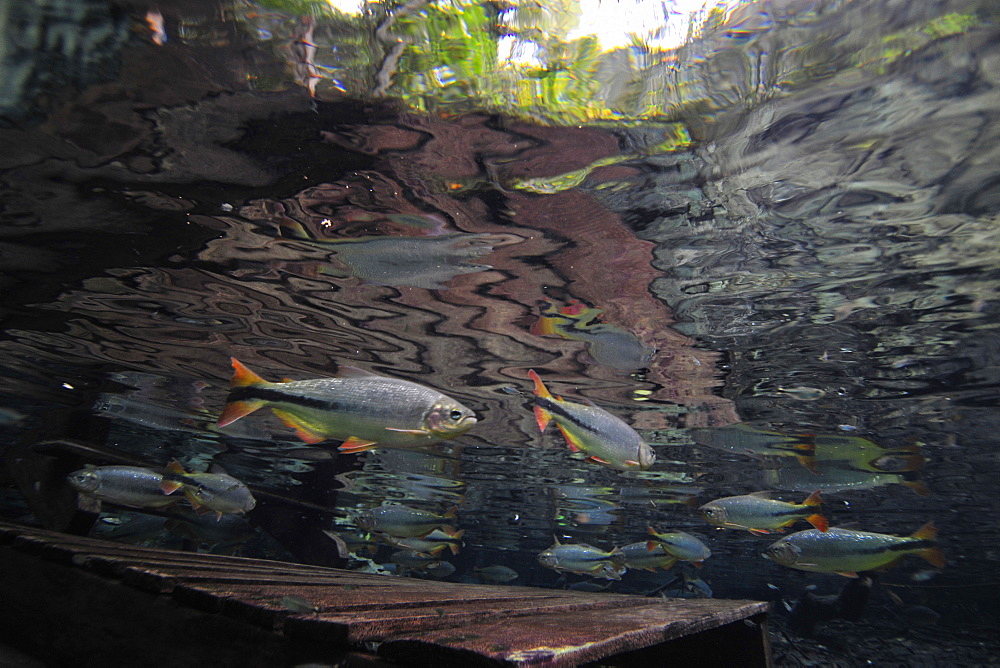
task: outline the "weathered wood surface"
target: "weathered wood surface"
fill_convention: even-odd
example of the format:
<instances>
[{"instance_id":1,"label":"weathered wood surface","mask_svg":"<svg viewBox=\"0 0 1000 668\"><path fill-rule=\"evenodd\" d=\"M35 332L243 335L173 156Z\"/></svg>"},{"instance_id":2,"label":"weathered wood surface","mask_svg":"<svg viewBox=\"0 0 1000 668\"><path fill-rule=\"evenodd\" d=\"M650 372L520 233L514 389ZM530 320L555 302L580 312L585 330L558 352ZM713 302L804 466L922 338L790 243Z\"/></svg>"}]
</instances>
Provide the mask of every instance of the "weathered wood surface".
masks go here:
<instances>
[{"instance_id":1,"label":"weathered wood surface","mask_svg":"<svg viewBox=\"0 0 1000 668\"><path fill-rule=\"evenodd\" d=\"M761 624L768 604L753 601L666 599L521 587L448 583L359 573L323 567L255 559L149 549L0 523L0 548L86 573L153 595L168 598L186 608L230 619L291 640L335 646L344 651L368 643L378 643L378 655L398 662L425 665L475 665L571 666L655 646L675 639L753 618ZM758 647L746 647L747 665L768 665L766 628L760 628ZM314 612L290 611L281 598L292 595L309 603Z\"/></svg>"}]
</instances>

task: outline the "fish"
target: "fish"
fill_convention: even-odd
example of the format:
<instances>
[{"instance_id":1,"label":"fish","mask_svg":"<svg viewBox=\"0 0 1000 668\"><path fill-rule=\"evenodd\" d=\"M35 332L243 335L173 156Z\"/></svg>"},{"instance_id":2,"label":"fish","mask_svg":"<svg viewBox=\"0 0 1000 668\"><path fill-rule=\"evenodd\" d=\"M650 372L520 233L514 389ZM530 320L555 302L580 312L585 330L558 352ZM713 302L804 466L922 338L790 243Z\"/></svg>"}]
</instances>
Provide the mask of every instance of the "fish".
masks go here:
<instances>
[{"instance_id":1,"label":"fish","mask_svg":"<svg viewBox=\"0 0 1000 668\"><path fill-rule=\"evenodd\" d=\"M457 569L451 562L439 560L436 563L429 565L422 570L423 574L434 579L444 579L455 573Z\"/></svg>"},{"instance_id":2,"label":"fish","mask_svg":"<svg viewBox=\"0 0 1000 668\"><path fill-rule=\"evenodd\" d=\"M561 544L556 537L554 545L541 552L537 557L538 562L542 565L553 570L586 575L611 580L620 580L622 575L626 570L624 556L618 547L609 552L586 544Z\"/></svg>"},{"instance_id":3,"label":"fish","mask_svg":"<svg viewBox=\"0 0 1000 668\"><path fill-rule=\"evenodd\" d=\"M650 547L650 541L642 541L623 546L620 549L623 554L626 567L630 569L642 569L650 571L654 571L659 568L667 570L673 567L678 562L678 558L668 552L661 543L655 543Z\"/></svg>"},{"instance_id":4,"label":"fish","mask_svg":"<svg viewBox=\"0 0 1000 668\"><path fill-rule=\"evenodd\" d=\"M492 565L483 567L474 568L473 572L486 582L501 584L510 582L518 578L519 574L511 568L503 565Z\"/></svg>"},{"instance_id":5,"label":"fish","mask_svg":"<svg viewBox=\"0 0 1000 668\"><path fill-rule=\"evenodd\" d=\"M163 474L145 467L113 465L96 467L89 466L69 474L66 479L72 487L82 494L114 504L136 508L164 508L180 503L183 498L169 496L162 491Z\"/></svg>"},{"instance_id":6,"label":"fish","mask_svg":"<svg viewBox=\"0 0 1000 668\"><path fill-rule=\"evenodd\" d=\"M438 558L434 556L408 549L393 552L390 556L390 561L395 564L405 569L419 570L432 569L436 568L440 562Z\"/></svg>"},{"instance_id":7,"label":"fish","mask_svg":"<svg viewBox=\"0 0 1000 668\"><path fill-rule=\"evenodd\" d=\"M603 309L590 307L576 299L572 299L563 306L546 297L539 318L529 329L532 334L543 336L558 336L565 339L585 342L590 356L597 362L616 369L627 370L641 369L647 366L654 351L642 343L635 335L616 325L602 322Z\"/></svg>"},{"instance_id":8,"label":"fish","mask_svg":"<svg viewBox=\"0 0 1000 668\"><path fill-rule=\"evenodd\" d=\"M737 424L719 428L696 428L689 431L695 443L703 446L735 453L753 456L793 456L807 469L813 473L817 472L815 434L788 434L761 429L747 424Z\"/></svg>"},{"instance_id":9,"label":"fish","mask_svg":"<svg viewBox=\"0 0 1000 668\"><path fill-rule=\"evenodd\" d=\"M194 509L200 512L215 512L218 520L225 514L244 515L256 506L256 500L245 483L223 472L188 472L178 461L174 460L167 465L161 484L162 493L169 495L180 489Z\"/></svg>"},{"instance_id":10,"label":"fish","mask_svg":"<svg viewBox=\"0 0 1000 668\"><path fill-rule=\"evenodd\" d=\"M454 535L456 531L450 521L456 519L457 506L451 508L442 515L427 511L416 509L403 505L388 504L360 512L354 518L355 524L368 531L387 534L396 537L425 537L436 529L441 529L449 535Z\"/></svg>"},{"instance_id":11,"label":"fish","mask_svg":"<svg viewBox=\"0 0 1000 668\"><path fill-rule=\"evenodd\" d=\"M711 556L711 551L701 540L690 534L678 531L672 532L658 533L653 527L649 527L648 532L653 538L648 544L651 550L658 544L663 546L664 550L679 560L691 562L700 568L704 561Z\"/></svg>"},{"instance_id":12,"label":"fish","mask_svg":"<svg viewBox=\"0 0 1000 668\"><path fill-rule=\"evenodd\" d=\"M409 381L382 376L363 370L341 365L337 377L274 383L266 381L232 357L233 373L229 397L217 424L222 428L266 405L285 425L295 430L299 438L310 445L333 438L345 441L338 449L346 453L355 453L378 447L419 447L459 436L473 427L478 422L473 412L454 399L428 387Z\"/></svg>"},{"instance_id":13,"label":"fish","mask_svg":"<svg viewBox=\"0 0 1000 668\"><path fill-rule=\"evenodd\" d=\"M704 519L714 525L727 528L744 529L756 534L783 533L784 528L803 518L820 531L826 531L828 527L827 519L815 509L822 503L819 491L814 491L803 503L789 503L769 498L767 492L761 492L745 495L726 497L714 500L701 506L699 511Z\"/></svg>"},{"instance_id":14,"label":"fish","mask_svg":"<svg viewBox=\"0 0 1000 668\"><path fill-rule=\"evenodd\" d=\"M534 411L539 429L544 432L550 421L554 421L573 452L585 452L589 461L620 470L649 469L655 461L655 454L647 442L633 429L621 419L598 407L566 401L560 397L553 397L534 370L530 370L529 375L534 383L535 402Z\"/></svg>"},{"instance_id":15,"label":"fish","mask_svg":"<svg viewBox=\"0 0 1000 668\"><path fill-rule=\"evenodd\" d=\"M902 537L893 535L840 528L831 528L824 532L813 529L798 532L778 540L763 551L762 556L780 565L810 572L835 573L848 577L856 577L859 572L884 569L894 564L907 554L917 554L939 569L946 565L945 555L937 544L937 530L932 521L928 522L909 536Z\"/></svg>"},{"instance_id":16,"label":"fish","mask_svg":"<svg viewBox=\"0 0 1000 668\"><path fill-rule=\"evenodd\" d=\"M464 544L461 540L464 531L458 531L452 534L445 533L440 529L435 529L424 537L397 537L386 534L381 534L384 540L391 545L412 550L419 553L436 556L445 549L449 549L453 555L457 555Z\"/></svg>"},{"instance_id":17,"label":"fish","mask_svg":"<svg viewBox=\"0 0 1000 668\"><path fill-rule=\"evenodd\" d=\"M917 471L906 471L898 473L876 473L857 469L841 461L825 461L819 471L815 473L796 467L781 467L773 470L767 469L760 472L762 483L779 490L806 493L817 489L824 493L834 493L862 489L871 489L890 484L900 484L909 488L918 495L925 496L931 493L927 485L920 479Z\"/></svg>"}]
</instances>

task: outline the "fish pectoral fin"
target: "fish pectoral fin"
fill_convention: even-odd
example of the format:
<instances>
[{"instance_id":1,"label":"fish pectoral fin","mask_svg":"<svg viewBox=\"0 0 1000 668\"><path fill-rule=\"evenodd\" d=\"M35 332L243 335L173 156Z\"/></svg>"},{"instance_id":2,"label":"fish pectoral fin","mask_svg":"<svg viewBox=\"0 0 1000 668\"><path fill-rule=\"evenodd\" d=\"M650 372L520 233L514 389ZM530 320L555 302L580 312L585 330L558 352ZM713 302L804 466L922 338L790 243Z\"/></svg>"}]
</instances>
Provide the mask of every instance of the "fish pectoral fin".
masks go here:
<instances>
[{"instance_id":1,"label":"fish pectoral fin","mask_svg":"<svg viewBox=\"0 0 1000 668\"><path fill-rule=\"evenodd\" d=\"M836 574L846 577L851 578L858 578L858 574L855 572L847 572L835 571Z\"/></svg>"},{"instance_id":2,"label":"fish pectoral fin","mask_svg":"<svg viewBox=\"0 0 1000 668\"><path fill-rule=\"evenodd\" d=\"M339 448L340 451L347 454L351 454L372 449L377 446L377 442L360 439L352 436L345 441Z\"/></svg>"},{"instance_id":3,"label":"fish pectoral fin","mask_svg":"<svg viewBox=\"0 0 1000 668\"><path fill-rule=\"evenodd\" d=\"M385 430L390 431L401 433L413 434L422 436L427 435L431 433L428 429L407 429L399 428L385 427Z\"/></svg>"},{"instance_id":4,"label":"fish pectoral fin","mask_svg":"<svg viewBox=\"0 0 1000 668\"><path fill-rule=\"evenodd\" d=\"M315 444L327 440L327 437L294 415L286 411L280 409L272 408L272 411L286 427L292 428L296 431L296 435L303 441L309 444Z\"/></svg>"},{"instance_id":5,"label":"fish pectoral fin","mask_svg":"<svg viewBox=\"0 0 1000 668\"><path fill-rule=\"evenodd\" d=\"M772 533L772 531L766 529L748 528L748 531L756 535L767 535Z\"/></svg>"},{"instance_id":6,"label":"fish pectoral fin","mask_svg":"<svg viewBox=\"0 0 1000 668\"><path fill-rule=\"evenodd\" d=\"M586 458L590 461L603 465L610 466L611 464L610 462L601 458L594 456L590 456Z\"/></svg>"}]
</instances>

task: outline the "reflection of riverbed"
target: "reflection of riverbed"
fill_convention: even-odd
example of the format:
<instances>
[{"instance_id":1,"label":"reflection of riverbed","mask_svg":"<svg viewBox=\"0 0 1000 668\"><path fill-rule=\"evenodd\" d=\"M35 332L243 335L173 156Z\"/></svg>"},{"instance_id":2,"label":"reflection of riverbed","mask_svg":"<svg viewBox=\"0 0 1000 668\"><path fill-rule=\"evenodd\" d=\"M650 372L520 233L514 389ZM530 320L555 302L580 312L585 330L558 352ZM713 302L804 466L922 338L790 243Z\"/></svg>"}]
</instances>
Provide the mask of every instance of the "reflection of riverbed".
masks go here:
<instances>
[{"instance_id":1,"label":"reflection of riverbed","mask_svg":"<svg viewBox=\"0 0 1000 668\"><path fill-rule=\"evenodd\" d=\"M303 561L337 561L333 530L366 559L388 563L390 546L367 541L351 522L356 511L393 501L443 514L455 505L463 543L452 579L472 579L472 568L506 562L525 583L554 585L558 575L535 566L534 555L558 537L607 549L646 539L648 526L696 533L714 552L701 574L716 595L762 598L824 580L785 571L761 559L759 537L710 529L691 508L713 498L770 489L789 502L822 488L830 521L894 534L936 520L951 563L925 592L910 579L921 566L904 563L883 578L932 599L946 622L996 619L995 602L969 589L993 568L996 393L997 246L995 45L982 28L948 31L919 13L859 32L857 2L841 14L851 45L879 30L917 55L856 62L830 45L836 10L779 26L754 13L730 37L708 36L678 56L668 82L699 81L669 106L683 118L684 142L676 124L550 126L490 114L426 115L335 99L325 79L314 90L249 90L246 72L284 76L284 60L259 50L247 35L126 47L118 80L71 85L36 111L41 120L0 129L8 149L0 159L3 287L0 389L10 416L0 428L15 446L64 435L102 443L161 466L173 456L205 468L212 460L267 492L249 517ZM211 424L226 396L230 355L272 379L324 377L344 363L433 386L474 409L481 421L471 433L426 451L380 449L356 457L298 443L293 432L263 410L221 431ZM651 471L620 473L582 462L554 433L540 435L530 409L529 368L544 369L553 391L606 408L639 429L658 451ZM746 421L771 445L713 448L701 437ZM773 434L802 435L817 448L808 454ZM211 67L207 54L237 58L240 63ZM758 83L745 68L756 53ZM715 73L710 62L739 64Z\"/></svg>"}]
</instances>

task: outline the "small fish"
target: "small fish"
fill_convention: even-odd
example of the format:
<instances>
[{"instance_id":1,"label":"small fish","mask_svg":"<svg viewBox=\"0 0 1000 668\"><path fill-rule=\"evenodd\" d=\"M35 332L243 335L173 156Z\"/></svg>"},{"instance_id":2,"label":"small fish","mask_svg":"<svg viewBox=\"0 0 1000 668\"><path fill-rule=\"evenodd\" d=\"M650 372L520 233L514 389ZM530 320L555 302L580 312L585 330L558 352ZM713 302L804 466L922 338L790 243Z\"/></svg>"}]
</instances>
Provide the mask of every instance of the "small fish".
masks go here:
<instances>
[{"instance_id":1,"label":"small fish","mask_svg":"<svg viewBox=\"0 0 1000 668\"><path fill-rule=\"evenodd\" d=\"M542 552L536 558L541 565L556 571L588 575L605 579L619 580L626 569L623 556L620 549L616 548L610 552L604 551L586 544L562 544L555 538L555 544Z\"/></svg>"},{"instance_id":2,"label":"small fish","mask_svg":"<svg viewBox=\"0 0 1000 668\"><path fill-rule=\"evenodd\" d=\"M794 386L792 387L778 387L777 391L791 398L802 401L814 401L823 398L827 393L824 389L804 386Z\"/></svg>"},{"instance_id":3,"label":"small fish","mask_svg":"<svg viewBox=\"0 0 1000 668\"><path fill-rule=\"evenodd\" d=\"M380 446L417 447L456 437L472 428L477 421L473 412L455 400L430 388L408 381L381 376L343 365L338 368L338 377L276 383L267 382L232 357L234 373L226 406L218 421L218 426L223 427L266 405L306 443L314 444L332 438L345 440L339 451L354 453Z\"/></svg>"},{"instance_id":4,"label":"small fish","mask_svg":"<svg viewBox=\"0 0 1000 668\"><path fill-rule=\"evenodd\" d=\"M445 549L449 549L453 555L457 555L464 544L461 540L464 531L458 531L452 534L446 533L436 528L425 537L398 537L382 534L383 537L389 544L432 556L436 556Z\"/></svg>"},{"instance_id":5,"label":"small fish","mask_svg":"<svg viewBox=\"0 0 1000 668\"><path fill-rule=\"evenodd\" d=\"M776 432L758 428L747 424L737 424L719 428L696 428L689 431L695 443L703 446L735 453L753 456L793 456L809 471L817 473L815 434L802 434L798 435Z\"/></svg>"},{"instance_id":6,"label":"small fish","mask_svg":"<svg viewBox=\"0 0 1000 668\"><path fill-rule=\"evenodd\" d=\"M474 568L473 572L486 582L501 584L510 582L518 578L519 574L515 570L503 565L492 565L479 568Z\"/></svg>"},{"instance_id":7,"label":"small fish","mask_svg":"<svg viewBox=\"0 0 1000 668\"><path fill-rule=\"evenodd\" d=\"M700 568L704 561L711 556L711 551L701 540L690 534L678 531L674 532L658 533L653 527L649 527L648 532L653 538L648 544L650 550L657 544L662 545L666 552L677 558L678 560L691 562Z\"/></svg>"},{"instance_id":8,"label":"small fish","mask_svg":"<svg viewBox=\"0 0 1000 668\"><path fill-rule=\"evenodd\" d=\"M420 570L437 567L440 561L437 557L429 555L412 550L407 549L396 551L390 555L390 561L405 569Z\"/></svg>"},{"instance_id":9,"label":"small fish","mask_svg":"<svg viewBox=\"0 0 1000 668\"><path fill-rule=\"evenodd\" d=\"M698 509L702 517L711 524L727 528L744 529L756 534L783 533L784 528L803 518L820 531L827 531L828 523L824 516L815 511L822 502L820 493L816 490L801 504L785 502L769 498L766 492L758 492L753 494L721 498L705 504Z\"/></svg>"},{"instance_id":10,"label":"small fish","mask_svg":"<svg viewBox=\"0 0 1000 668\"><path fill-rule=\"evenodd\" d=\"M286 595L281 597L280 604L286 609L294 613L301 614L310 614L314 615L318 614L320 608L311 602L301 597L292 595Z\"/></svg>"},{"instance_id":11,"label":"small fish","mask_svg":"<svg viewBox=\"0 0 1000 668\"><path fill-rule=\"evenodd\" d=\"M449 523L456 518L457 506L451 508L442 515L401 505L387 505L361 511L355 516L354 520L358 526L368 531L387 534L396 537L423 537L435 530L440 528L450 535L455 534L455 528Z\"/></svg>"},{"instance_id":12,"label":"small fish","mask_svg":"<svg viewBox=\"0 0 1000 668\"><path fill-rule=\"evenodd\" d=\"M654 543L650 546L651 541L642 541L621 547L620 549L624 556L625 564L629 569L642 569L650 571L654 571L659 568L666 570L671 568L677 563L678 559L667 551L661 543Z\"/></svg>"},{"instance_id":13,"label":"small fish","mask_svg":"<svg viewBox=\"0 0 1000 668\"><path fill-rule=\"evenodd\" d=\"M164 508L178 503L183 499L166 495L161 488L163 477L161 473L142 467L113 465L115 466L89 467L68 474L67 480L78 492L114 504L137 508Z\"/></svg>"},{"instance_id":14,"label":"small fish","mask_svg":"<svg viewBox=\"0 0 1000 668\"><path fill-rule=\"evenodd\" d=\"M256 507L256 501L245 483L227 474L219 472L187 472L179 462L174 460L167 465L161 485L162 492L169 495L180 489L194 509L203 512L215 512L219 520L223 514L244 514Z\"/></svg>"},{"instance_id":15,"label":"small fish","mask_svg":"<svg viewBox=\"0 0 1000 668\"><path fill-rule=\"evenodd\" d=\"M439 560L435 563L423 569L423 573L428 576L435 579L444 579L455 573L457 569L451 562Z\"/></svg>"},{"instance_id":16,"label":"small fish","mask_svg":"<svg viewBox=\"0 0 1000 668\"><path fill-rule=\"evenodd\" d=\"M565 339L586 342L589 355L598 363L624 370L635 370L647 366L654 351L642 343L635 335L616 325L602 322L603 309L590 307L574 298L562 306L546 297L539 319L529 328L532 334L546 336L558 336Z\"/></svg>"},{"instance_id":17,"label":"small fish","mask_svg":"<svg viewBox=\"0 0 1000 668\"><path fill-rule=\"evenodd\" d=\"M655 455L651 447L627 424L619 418L595 406L575 403L551 395L535 371L531 370L528 375L533 379L536 402L534 411L539 428L543 433L550 421L554 421L566 440L571 450L585 452L588 460L620 470L649 469L655 461Z\"/></svg>"},{"instance_id":18,"label":"small fish","mask_svg":"<svg viewBox=\"0 0 1000 668\"><path fill-rule=\"evenodd\" d=\"M835 573L849 577L857 577L857 573L880 569L890 566L908 554L917 554L939 569L946 565L945 556L936 543L937 529L931 521L907 537L839 528L832 528L825 532L812 529L795 533L779 540L767 548L761 555L783 566L812 572Z\"/></svg>"}]
</instances>

